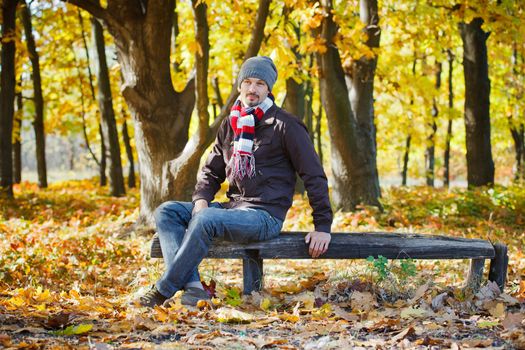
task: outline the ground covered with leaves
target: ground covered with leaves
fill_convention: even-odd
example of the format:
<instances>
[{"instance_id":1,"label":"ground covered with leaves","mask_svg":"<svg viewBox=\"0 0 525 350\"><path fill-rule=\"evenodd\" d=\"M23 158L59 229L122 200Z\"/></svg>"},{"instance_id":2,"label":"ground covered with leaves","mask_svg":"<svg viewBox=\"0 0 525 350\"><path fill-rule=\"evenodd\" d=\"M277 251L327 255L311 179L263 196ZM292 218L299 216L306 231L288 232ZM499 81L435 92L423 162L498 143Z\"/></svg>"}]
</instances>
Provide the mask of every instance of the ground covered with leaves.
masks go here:
<instances>
[{"instance_id":1,"label":"ground covered with leaves","mask_svg":"<svg viewBox=\"0 0 525 350\"><path fill-rule=\"evenodd\" d=\"M0 347L18 349L104 349L207 348L264 349L415 348L444 348L461 349L481 347L525 349L525 258L522 248L525 242L525 188L517 186L468 191L464 189L394 188L383 192L384 213L368 207L352 213L336 213L333 231L377 231L412 232L487 239L493 242L503 242L509 246L509 266L507 283L503 294L494 284L485 284L477 294L462 288L469 261L389 261L381 257L364 261L320 260L278 260L265 262L265 290L245 297L241 293L241 261L205 260L201 266L201 274L214 297L210 303L201 302L197 308L185 308L178 302L178 295L171 307L150 309L129 306L129 302L145 291L162 271L162 262L148 259L149 236L133 231L139 200L136 190L122 198L112 198L92 180L57 183L44 191L29 183L16 186L16 200L0 202ZM308 202L298 195L285 223L285 230L306 231L312 228Z\"/></svg>"}]
</instances>

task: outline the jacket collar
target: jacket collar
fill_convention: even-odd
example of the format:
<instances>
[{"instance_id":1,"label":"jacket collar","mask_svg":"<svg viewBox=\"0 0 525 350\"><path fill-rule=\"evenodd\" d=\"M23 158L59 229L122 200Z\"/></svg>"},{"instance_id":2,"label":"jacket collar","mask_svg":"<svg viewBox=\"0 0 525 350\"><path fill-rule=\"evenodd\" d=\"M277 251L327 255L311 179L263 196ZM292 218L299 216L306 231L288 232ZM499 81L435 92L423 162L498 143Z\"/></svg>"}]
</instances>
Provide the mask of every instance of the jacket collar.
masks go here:
<instances>
[{"instance_id":1,"label":"jacket collar","mask_svg":"<svg viewBox=\"0 0 525 350\"><path fill-rule=\"evenodd\" d=\"M274 124L275 120L275 116L279 108L276 106L275 101L274 103L266 112L260 121L259 120L258 126L265 125L270 125Z\"/></svg>"}]
</instances>

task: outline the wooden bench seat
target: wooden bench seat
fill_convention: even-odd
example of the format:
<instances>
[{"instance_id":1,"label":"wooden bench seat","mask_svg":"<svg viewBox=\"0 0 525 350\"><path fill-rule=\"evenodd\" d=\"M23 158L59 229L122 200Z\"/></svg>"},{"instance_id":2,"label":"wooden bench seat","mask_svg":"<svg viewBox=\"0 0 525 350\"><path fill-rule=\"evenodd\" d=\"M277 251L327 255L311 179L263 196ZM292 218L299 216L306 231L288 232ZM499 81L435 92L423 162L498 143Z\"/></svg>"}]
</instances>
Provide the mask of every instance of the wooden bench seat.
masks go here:
<instances>
[{"instance_id":1,"label":"wooden bench seat","mask_svg":"<svg viewBox=\"0 0 525 350\"><path fill-rule=\"evenodd\" d=\"M461 238L443 236L376 232L353 232L349 233L333 233L332 238L328 251L317 259L365 259L372 255L375 259L380 255L390 259L471 259L470 270L467 279L467 286L475 291L479 289L483 275L484 263L486 259L491 259L488 279L497 283L502 291L505 283L508 263L507 248L504 244L492 244L486 240ZM243 282L245 295L262 289L263 281L263 259L312 259L308 253L308 246L304 240L306 232L282 232L280 236L272 240L244 244L221 241L214 243L206 258L235 259L243 259ZM150 251L151 258L162 258L162 253L158 236L154 235Z\"/></svg>"}]
</instances>

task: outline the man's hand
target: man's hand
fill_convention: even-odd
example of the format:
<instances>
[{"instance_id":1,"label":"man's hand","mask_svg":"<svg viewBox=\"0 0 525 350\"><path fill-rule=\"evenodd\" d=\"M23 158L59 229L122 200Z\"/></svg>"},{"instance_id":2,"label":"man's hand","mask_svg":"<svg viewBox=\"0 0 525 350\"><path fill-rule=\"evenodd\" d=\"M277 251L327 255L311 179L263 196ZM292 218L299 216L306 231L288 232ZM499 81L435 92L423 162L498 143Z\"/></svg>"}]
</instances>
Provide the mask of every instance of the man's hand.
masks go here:
<instances>
[{"instance_id":1,"label":"man's hand","mask_svg":"<svg viewBox=\"0 0 525 350\"><path fill-rule=\"evenodd\" d=\"M304 241L308 244L309 242L309 254L313 257L311 258L316 258L323 254L327 251L329 244L331 240L331 233L314 231L307 234Z\"/></svg>"},{"instance_id":2,"label":"man's hand","mask_svg":"<svg viewBox=\"0 0 525 350\"><path fill-rule=\"evenodd\" d=\"M192 211L192 216L196 214L203 209L208 207L208 202L204 199L200 199L196 201L195 201L193 210Z\"/></svg>"}]
</instances>

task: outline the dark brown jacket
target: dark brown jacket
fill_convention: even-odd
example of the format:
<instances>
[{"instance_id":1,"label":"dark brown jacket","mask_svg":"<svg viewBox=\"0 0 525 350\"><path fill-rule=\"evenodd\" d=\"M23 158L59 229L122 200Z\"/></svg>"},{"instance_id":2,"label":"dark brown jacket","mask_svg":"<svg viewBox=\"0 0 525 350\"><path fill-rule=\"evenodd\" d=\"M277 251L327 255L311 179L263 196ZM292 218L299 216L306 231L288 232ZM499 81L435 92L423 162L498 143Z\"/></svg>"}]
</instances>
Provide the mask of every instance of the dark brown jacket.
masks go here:
<instances>
[{"instance_id":1,"label":"dark brown jacket","mask_svg":"<svg viewBox=\"0 0 525 350\"><path fill-rule=\"evenodd\" d=\"M298 118L274 105L267 112L255 128L254 149L256 176L252 178L245 177L242 181L235 179L229 186L227 196L231 201L222 205L227 208L257 208L266 210L275 217L284 220L287 212L292 204L297 172L303 180L313 212L313 219L316 231L330 232L332 220L332 212L329 201L327 179L318 156L315 151L305 126ZM204 166L199 174L197 183L193 196L193 200L204 199L211 202L226 177L226 167L232 154L234 134L227 117L222 123L219 129L215 144Z\"/></svg>"}]
</instances>

